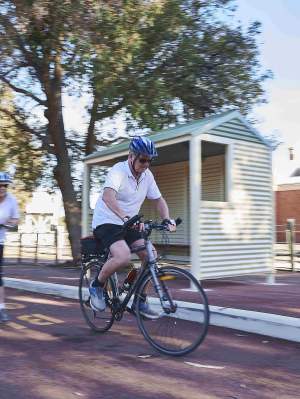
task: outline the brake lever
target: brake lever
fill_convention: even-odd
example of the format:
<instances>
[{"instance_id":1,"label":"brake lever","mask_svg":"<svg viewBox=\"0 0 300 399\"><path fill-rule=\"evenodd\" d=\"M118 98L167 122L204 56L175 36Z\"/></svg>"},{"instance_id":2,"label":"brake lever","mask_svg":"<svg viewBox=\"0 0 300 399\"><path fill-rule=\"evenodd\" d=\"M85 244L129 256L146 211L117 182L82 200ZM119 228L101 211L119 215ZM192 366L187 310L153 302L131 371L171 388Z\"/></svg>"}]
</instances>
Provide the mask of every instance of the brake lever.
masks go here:
<instances>
[{"instance_id":1,"label":"brake lever","mask_svg":"<svg viewBox=\"0 0 300 399\"><path fill-rule=\"evenodd\" d=\"M182 219L179 217L175 220L176 226L177 226L181 224L182 223Z\"/></svg>"}]
</instances>

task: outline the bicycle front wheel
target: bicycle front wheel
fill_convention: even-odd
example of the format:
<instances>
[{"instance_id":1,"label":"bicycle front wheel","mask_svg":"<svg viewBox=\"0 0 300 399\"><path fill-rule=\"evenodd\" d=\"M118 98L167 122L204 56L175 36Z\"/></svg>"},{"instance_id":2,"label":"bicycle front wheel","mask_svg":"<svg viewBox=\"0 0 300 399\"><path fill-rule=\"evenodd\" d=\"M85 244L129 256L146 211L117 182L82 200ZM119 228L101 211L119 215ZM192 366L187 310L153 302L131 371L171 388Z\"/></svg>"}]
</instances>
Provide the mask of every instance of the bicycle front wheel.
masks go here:
<instances>
[{"instance_id":1,"label":"bicycle front wheel","mask_svg":"<svg viewBox=\"0 0 300 399\"><path fill-rule=\"evenodd\" d=\"M89 326L93 331L98 332L104 332L110 329L114 321L114 317L112 307L113 302L116 295L115 285L113 279L109 278L107 282L105 291L106 305L106 309L103 311L97 311L93 310L90 303L90 299L89 288L92 281L97 278L103 264L102 262L98 261L91 261L84 267L81 273L79 285L79 297L81 310L86 321Z\"/></svg>"},{"instance_id":2,"label":"bicycle front wheel","mask_svg":"<svg viewBox=\"0 0 300 399\"><path fill-rule=\"evenodd\" d=\"M154 284L152 275L149 273L142 282L137 294L136 311L138 324L141 331L147 341L156 349L164 354L176 356L184 355L192 351L198 347L204 339L207 333L209 322L209 309L206 295L199 283L188 271L175 267L164 267L159 269L158 276L158 280L163 296L162 304ZM148 319L143 310L145 299L147 304L147 308L152 310Z\"/></svg>"}]
</instances>

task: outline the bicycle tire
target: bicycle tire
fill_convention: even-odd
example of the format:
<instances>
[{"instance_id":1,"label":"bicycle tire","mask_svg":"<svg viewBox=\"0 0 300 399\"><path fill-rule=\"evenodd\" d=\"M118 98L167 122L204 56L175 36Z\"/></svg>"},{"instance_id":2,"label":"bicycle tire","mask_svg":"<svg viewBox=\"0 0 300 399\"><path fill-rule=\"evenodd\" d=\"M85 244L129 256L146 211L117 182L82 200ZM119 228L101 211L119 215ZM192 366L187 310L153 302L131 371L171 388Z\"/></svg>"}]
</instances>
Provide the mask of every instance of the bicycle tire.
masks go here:
<instances>
[{"instance_id":1,"label":"bicycle tire","mask_svg":"<svg viewBox=\"0 0 300 399\"><path fill-rule=\"evenodd\" d=\"M100 272L103 262L96 260L92 260L83 267L81 274L79 284L79 297L80 307L83 314L85 320L91 329L96 332L105 332L109 330L113 324L114 320L114 315L111 306L111 302L115 300L116 294L115 284L111 276L107 281L105 290L106 300L106 309L102 312L93 310L90 304L90 298L88 288L90 284Z\"/></svg>"},{"instance_id":2,"label":"bicycle tire","mask_svg":"<svg viewBox=\"0 0 300 399\"><path fill-rule=\"evenodd\" d=\"M145 276L137 290L136 312L138 325L144 337L155 349L164 354L175 356L180 356L188 354L197 348L203 341L207 333L209 324L209 309L207 297L202 287L193 275L182 268L172 267L163 267L159 269L158 276L161 286L165 287L165 293L171 296L173 303L177 306L175 312L168 315L161 305L159 297L154 286L152 276L150 272ZM141 302L145 300L145 296L149 306L160 316L156 319L148 319L145 315L140 313Z\"/></svg>"}]
</instances>

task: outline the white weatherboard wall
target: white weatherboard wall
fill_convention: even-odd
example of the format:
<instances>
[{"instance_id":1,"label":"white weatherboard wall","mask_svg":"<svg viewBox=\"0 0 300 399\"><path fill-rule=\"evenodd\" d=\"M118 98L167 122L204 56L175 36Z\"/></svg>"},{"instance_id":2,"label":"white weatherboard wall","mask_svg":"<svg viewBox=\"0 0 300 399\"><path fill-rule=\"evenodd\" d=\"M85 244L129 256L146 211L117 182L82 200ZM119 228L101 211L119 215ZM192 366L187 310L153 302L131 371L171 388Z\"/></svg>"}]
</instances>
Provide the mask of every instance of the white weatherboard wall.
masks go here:
<instances>
[{"instance_id":1,"label":"white weatherboard wall","mask_svg":"<svg viewBox=\"0 0 300 399\"><path fill-rule=\"evenodd\" d=\"M189 222L189 216L188 211L189 207L188 203L189 199L188 186L189 180L188 161L153 167L151 169L160 190L163 196L166 200L168 204L171 217L181 217L183 224L179 225L176 232L169 235L170 244L177 245L190 245L189 234L190 229ZM154 207L151 201L146 201L145 205L142 208L141 213L147 218L155 220L160 220L159 215L155 212ZM152 235L153 242L160 243L161 241L161 234L157 232L153 232Z\"/></svg>"},{"instance_id":2,"label":"white weatherboard wall","mask_svg":"<svg viewBox=\"0 0 300 399\"><path fill-rule=\"evenodd\" d=\"M231 176L232 180L230 198L229 202L216 202L202 201L199 217L199 241L200 245L199 278L211 278L265 272L270 272L272 268L272 248L273 226L271 164L271 156L270 149L254 137L251 141L237 140L235 131L229 129L227 124L224 136L234 138ZM222 125L217 131L211 130L210 135L216 134L221 135L222 131ZM244 126L239 126L245 135L250 134Z\"/></svg>"}]
</instances>

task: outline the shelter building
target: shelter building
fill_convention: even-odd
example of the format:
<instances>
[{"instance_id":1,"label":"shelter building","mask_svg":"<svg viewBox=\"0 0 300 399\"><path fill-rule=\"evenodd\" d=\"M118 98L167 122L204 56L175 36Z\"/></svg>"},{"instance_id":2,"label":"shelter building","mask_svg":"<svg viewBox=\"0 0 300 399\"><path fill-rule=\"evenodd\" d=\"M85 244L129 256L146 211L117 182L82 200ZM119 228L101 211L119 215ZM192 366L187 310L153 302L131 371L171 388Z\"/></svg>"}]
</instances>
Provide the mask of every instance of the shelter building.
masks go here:
<instances>
[{"instance_id":1,"label":"shelter building","mask_svg":"<svg viewBox=\"0 0 300 399\"><path fill-rule=\"evenodd\" d=\"M255 273L266 273L272 276L273 268L273 246L274 226L272 176L272 149L260 133L252 127L238 111L228 111L222 113L154 133L148 136L156 143L159 155L151 167L159 187L169 206L172 217L181 217L183 221L176 233L169 235L170 245L168 253L171 258L180 261L184 260L190 263L192 273L199 279L217 278ZM89 200L91 167L109 166L128 157L128 141L91 154L85 158L83 186L83 235L89 234L91 230ZM156 215L147 200L142 211L146 218L157 219ZM160 236L153 234L154 242L160 243Z\"/></svg>"}]
</instances>

